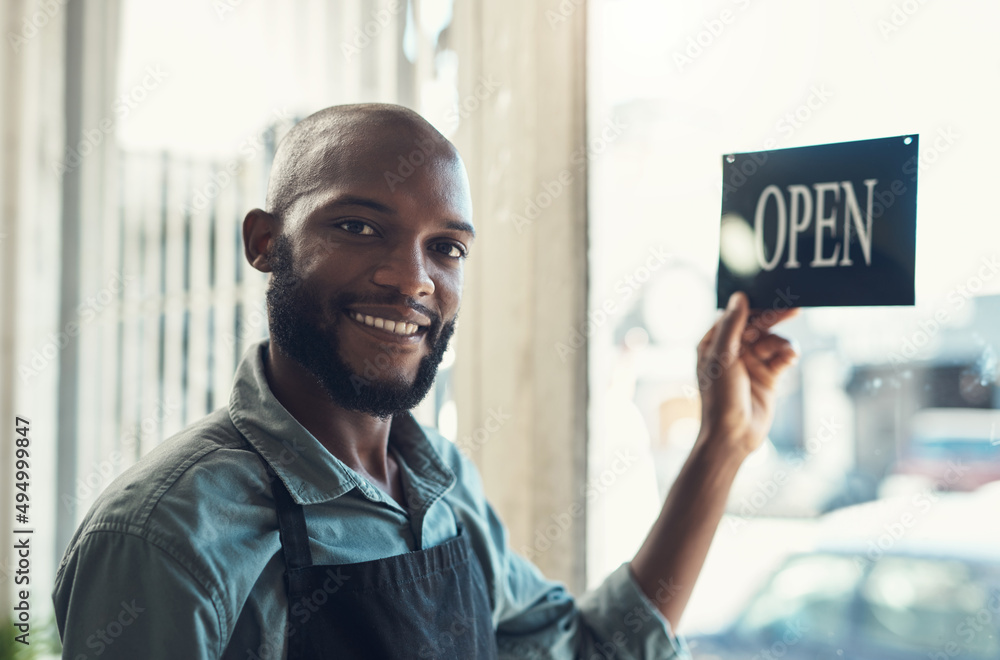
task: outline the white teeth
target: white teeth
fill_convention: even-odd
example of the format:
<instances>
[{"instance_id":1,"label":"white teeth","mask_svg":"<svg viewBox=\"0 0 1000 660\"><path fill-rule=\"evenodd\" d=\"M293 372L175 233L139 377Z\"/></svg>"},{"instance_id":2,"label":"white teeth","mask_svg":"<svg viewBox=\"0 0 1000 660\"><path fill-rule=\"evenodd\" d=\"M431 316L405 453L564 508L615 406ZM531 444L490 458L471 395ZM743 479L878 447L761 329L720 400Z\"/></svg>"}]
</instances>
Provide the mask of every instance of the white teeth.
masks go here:
<instances>
[{"instance_id":1,"label":"white teeth","mask_svg":"<svg viewBox=\"0 0 1000 660\"><path fill-rule=\"evenodd\" d=\"M357 313L353 313L353 318L357 321L372 327L383 329L399 335L410 335L415 333L420 328L417 324L400 321L399 322Z\"/></svg>"}]
</instances>

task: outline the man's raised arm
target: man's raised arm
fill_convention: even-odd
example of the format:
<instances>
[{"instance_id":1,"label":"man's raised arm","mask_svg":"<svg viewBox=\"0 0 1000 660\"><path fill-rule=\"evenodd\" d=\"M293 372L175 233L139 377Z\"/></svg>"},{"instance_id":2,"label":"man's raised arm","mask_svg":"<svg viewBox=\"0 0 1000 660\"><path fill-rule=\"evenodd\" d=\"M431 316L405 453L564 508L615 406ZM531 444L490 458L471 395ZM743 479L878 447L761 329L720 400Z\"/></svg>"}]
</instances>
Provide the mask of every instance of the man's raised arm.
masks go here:
<instances>
[{"instance_id":1,"label":"man's raised arm","mask_svg":"<svg viewBox=\"0 0 1000 660\"><path fill-rule=\"evenodd\" d=\"M774 412L775 385L780 374L797 359L797 353L788 340L770 332L769 327L795 314L795 309L770 312L763 317L750 312L745 294L737 293L732 296L724 313L702 339L698 347L698 373L702 404L701 430L693 448L671 489L658 518L631 564L631 570L640 588L676 630L705 560L737 472L744 459L762 443L770 427Z\"/></svg>"}]
</instances>

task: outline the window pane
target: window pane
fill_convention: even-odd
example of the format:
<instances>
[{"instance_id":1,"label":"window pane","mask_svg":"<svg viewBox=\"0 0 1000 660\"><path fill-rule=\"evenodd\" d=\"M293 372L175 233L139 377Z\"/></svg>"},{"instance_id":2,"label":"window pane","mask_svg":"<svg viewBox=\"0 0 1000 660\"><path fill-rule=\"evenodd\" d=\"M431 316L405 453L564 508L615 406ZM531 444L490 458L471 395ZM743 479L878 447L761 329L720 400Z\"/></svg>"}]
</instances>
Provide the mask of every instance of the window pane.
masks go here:
<instances>
[{"instance_id":1,"label":"window pane","mask_svg":"<svg viewBox=\"0 0 1000 660\"><path fill-rule=\"evenodd\" d=\"M915 306L808 309L777 331L800 342L801 360L783 376L772 430L763 447L746 461L737 477L724 519L679 630L686 634L733 628L773 569L798 551L822 552L844 544L865 567L898 555L927 559L939 555L969 567L973 556L1000 556L1000 527L993 524L1000 502L1000 276L1000 227L992 211L1000 138L991 109L1000 104L995 68L1000 48L985 25L1000 20L1000 4L982 1L950 6L911 2L913 13L892 16L904 5L853 0L837 3L767 2L663 3L652 0L595 0L589 4L591 316L612 309L591 334L591 480L608 457L625 448L638 458L626 487L610 487L592 507L587 529L593 529L587 555L591 585L633 555L658 510L633 494L655 488L662 502L699 431L700 411L695 345L718 315L715 294L720 238L721 166L723 154L759 150L769 141L779 148L920 133ZM760 623L792 615L778 602L760 601Z\"/></svg>"}]
</instances>

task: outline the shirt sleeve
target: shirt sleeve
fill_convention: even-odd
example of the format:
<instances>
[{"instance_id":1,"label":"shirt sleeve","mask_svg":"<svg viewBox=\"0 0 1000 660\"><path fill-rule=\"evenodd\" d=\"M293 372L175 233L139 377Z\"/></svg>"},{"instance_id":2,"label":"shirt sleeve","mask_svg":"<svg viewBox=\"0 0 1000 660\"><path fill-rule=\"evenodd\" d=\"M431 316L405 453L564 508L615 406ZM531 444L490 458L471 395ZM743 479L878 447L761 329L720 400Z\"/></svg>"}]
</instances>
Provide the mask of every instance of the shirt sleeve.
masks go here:
<instances>
[{"instance_id":1,"label":"shirt sleeve","mask_svg":"<svg viewBox=\"0 0 1000 660\"><path fill-rule=\"evenodd\" d=\"M598 587L576 600L560 583L545 579L533 564L512 551L508 556L507 597L497 630L497 640L501 658L518 658L564 660L597 658L677 660L690 660L690 653L683 639L674 636L668 623L643 594L631 575L628 565L623 563Z\"/></svg>"},{"instance_id":2,"label":"shirt sleeve","mask_svg":"<svg viewBox=\"0 0 1000 660\"><path fill-rule=\"evenodd\" d=\"M131 533L107 530L86 532L58 572L53 597L64 660L99 657L103 660L172 660L179 658L194 660L215 660L221 656L221 607L192 573L194 569L170 553L168 544L159 544Z\"/></svg>"}]
</instances>

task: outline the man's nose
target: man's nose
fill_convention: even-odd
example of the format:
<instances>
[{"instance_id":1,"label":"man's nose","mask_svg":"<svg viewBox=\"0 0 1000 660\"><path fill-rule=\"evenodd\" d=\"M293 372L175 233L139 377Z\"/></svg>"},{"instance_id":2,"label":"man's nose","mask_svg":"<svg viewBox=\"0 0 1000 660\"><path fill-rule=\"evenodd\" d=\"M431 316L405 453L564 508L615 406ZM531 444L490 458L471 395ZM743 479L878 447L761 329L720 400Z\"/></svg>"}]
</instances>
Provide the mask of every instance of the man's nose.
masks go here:
<instances>
[{"instance_id":1,"label":"man's nose","mask_svg":"<svg viewBox=\"0 0 1000 660\"><path fill-rule=\"evenodd\" d=\"M402 295L416 299L434 294L435 286L426 268L426 262L427 256L420 244L399 244L386 255L383 261L376 269L371 280L377 285L396 288Z\"/></svg>"}]
</instances>

